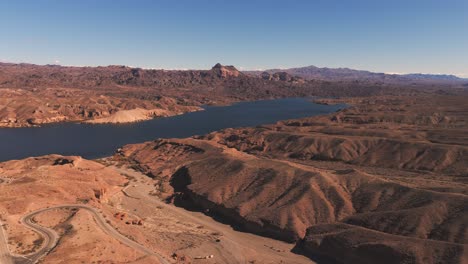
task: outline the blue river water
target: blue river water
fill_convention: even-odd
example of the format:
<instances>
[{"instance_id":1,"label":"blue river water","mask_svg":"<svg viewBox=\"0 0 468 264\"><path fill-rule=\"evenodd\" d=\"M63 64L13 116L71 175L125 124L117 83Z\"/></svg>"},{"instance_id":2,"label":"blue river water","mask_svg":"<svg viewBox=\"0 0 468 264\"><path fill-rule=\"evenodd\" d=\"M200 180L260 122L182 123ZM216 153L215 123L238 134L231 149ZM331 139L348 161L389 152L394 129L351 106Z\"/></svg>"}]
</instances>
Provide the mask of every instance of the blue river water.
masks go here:
<instances>
[{"instance_id":1,"label":"blue river water","mask_svg":"<svg viewBox=\"0 0 468 264\"><path fill-rule=\"evenodd\" d=\"M344 105L325 105L315 104L305 98L286 98L288 99L267 100L237 103L229 106L207 106L204 111L194 112L172 117L154 119L138 123L124 124L103 124L61 123L29 128L0 128L0 161L50 154L77 155L90 159L112 155L118 148L126 144L137 143L162 138L181 138L204 134L225 128L244 127L275 123L280 120L292 119L334 112L345 107Z\"/></svg>"}]
</instances>

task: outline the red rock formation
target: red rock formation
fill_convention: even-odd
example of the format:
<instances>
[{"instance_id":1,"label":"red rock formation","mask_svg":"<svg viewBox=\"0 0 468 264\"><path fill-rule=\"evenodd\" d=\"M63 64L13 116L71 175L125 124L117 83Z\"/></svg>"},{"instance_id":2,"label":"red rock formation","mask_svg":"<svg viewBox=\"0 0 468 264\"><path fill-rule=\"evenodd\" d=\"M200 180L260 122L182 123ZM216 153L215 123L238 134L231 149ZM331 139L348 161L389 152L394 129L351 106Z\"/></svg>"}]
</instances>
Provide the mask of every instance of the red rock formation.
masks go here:
<instances>
[{"instance_id":1,"label":"red rock formation","mask_svg":"<svg viewBox=\"0 0 468 264\"><path fill-rule=\"evenodd\" d=\"M214 67L213 65L212 71L218 76L223 78L234 77L238 77L241 73L233 66L224 66L219 63L217 63Z\"/></svg>"}]
</instances>

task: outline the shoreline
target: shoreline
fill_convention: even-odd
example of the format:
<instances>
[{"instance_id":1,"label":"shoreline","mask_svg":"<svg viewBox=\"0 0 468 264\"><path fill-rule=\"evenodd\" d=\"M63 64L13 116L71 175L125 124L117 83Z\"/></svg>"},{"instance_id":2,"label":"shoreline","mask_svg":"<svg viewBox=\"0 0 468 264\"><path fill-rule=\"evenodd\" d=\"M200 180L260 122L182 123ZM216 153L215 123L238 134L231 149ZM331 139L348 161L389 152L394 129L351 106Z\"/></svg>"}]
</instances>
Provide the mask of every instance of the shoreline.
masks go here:
<instances>
[{"instance_id":1,"label":"shoreline","mask_svg":"<svg viewBox=\"0 0 468 264\"><path fill-rule=\"evenodd\" d=\"M120 147L127 144L132 144L150 141L159 138L181 138L205 135L217 131L232 128L246 128L264 125L269 125L288 120L313 116L324 116L342 111L344 107L339 108L335 106L314 108L314 102L301 98L295 98L301 100L299 107L295 101L290 101L274 103L256 104L248 101L245 109L243 105L227 110L222 114L217 114L219 107L207 107L197 112L209 112L205 114L198 113L194 116L187 116L174 119L166 118L156 118L142 122L124 123L106 123L98 124L79 122L66 122L49 124L39 127L29 127L21 130L23 136L18 136L14 130L2 129L5 148L15 150L10 153L5 152L2 159L0 155L0 160L4 161L41 156L53 153L57 154L82 156L88 159L102 158L111 155ZM39 140L43 142L39 148L23 151L14 144L15 140L20 140L22 146L28 146ZM250 113L255 112L253 122L240 122L244 115ZM286 115L271 114L277 109L277 105L286 107ZM29 133L33 133L33 139L24 138ZM204 122L197 126L192 123ZM37 128L32 131L28 128ZM274 100L261 100L265 101L276 101ZM89 146L89 148L77 146ZM264 113L268 116L263 117Z\"/></svg>"},{"instance_id":2,"label":"shoreline","mask_svg":"<svg viewBox=\"0 0 468 264\"><path fill-rule=\"evenodd\" d=\"M135 120L123 122L119 121L114 122L110 121L101 121L107 119L111 119L114 114L125 111L132 111L140 109L150 112L153 111L161 111L170 112L170 110L162 109L143 109L138 107L127 110L120 110L111 115L96 119L67 119L67 118L54 122L47 122L39 124L23 123L10 126L0 122L0 129L9 129L32 128L39 128L62 124L68 124L72 123L77 124L83 124L102 125L106 124L119 125L123 125L139 123L156 119L177 116L193 112L204 111L208 108L215 107L223 107L235 105L241 103L247 103L288 99L302 99L307 100L311 103L319 105L332 105L345 104L341 102L331 103L322 103L321 100L338 100L334 98L325 98L313 96L307 96L303 97L285 97L250 100L234 100L230 103L222 102L219 104L214 104L195 106L186 106L188 107L192 107L196 110L191 111L181 112L164 116L154 116L147 118L140 118ZM345 97L340 100L345 100L349 97ZM16 122L11 124L17 124Z\"/></svg>"},{"instance_id":3,"label":"shoreline","mask_svg":"<svg viewBox=\"0 0 468 264\"><path fill-rule=\"evenodd\" d=\"M174 114L163 116L154 116L144 119L139 119L132 121L128 121L124 122L120 121L115 122L105 121L101 121L101 119L106 119L112 116L96 119L91 119L63 120L55 122L50 122L38 124L24 124L16 126L4 126L0 123L0 129L10 129L33 128L40 128L57 125L64 124L79 124L100 125L104 125L108 124L117 125L124 125L144 122L149 121L155 119L164 118L182 115L188 113L196 112L205 110L205 108L197 106L193 106L199 109L185 112L181 112ZM138 107L134 109L126 110L120 110L123 111L129 111L139 109ZM147 111L153 111L153 109ZM165 110L164 108L160 110Z\"/></svg>"}]
</instances>

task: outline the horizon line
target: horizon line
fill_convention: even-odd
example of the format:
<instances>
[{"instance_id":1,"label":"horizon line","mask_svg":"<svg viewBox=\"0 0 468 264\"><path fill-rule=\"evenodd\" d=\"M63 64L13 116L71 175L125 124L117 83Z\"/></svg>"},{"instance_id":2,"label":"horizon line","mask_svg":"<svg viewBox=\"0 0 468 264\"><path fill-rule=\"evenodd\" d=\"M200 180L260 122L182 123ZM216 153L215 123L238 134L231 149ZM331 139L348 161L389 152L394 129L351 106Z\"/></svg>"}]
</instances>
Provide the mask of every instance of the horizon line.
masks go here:
<instances>
[{"instance_id":1,"label":"horizon line","mask_svg":"<svg viewBox=\"0 0 468 264\"><path fill-rule=\"evenodd\" d=\"M324 69L347 69L359 71L366 71L372 73L380 74L381 73L389 75L409 75L413 74L432 75L441 75L454 76L461 79L468 79L468 73L447 73L409 72L383 72L373 71L365 69L361 69L346 67L337 67L317 66L312 64L303 66L284 67L258 68L253 68L238 66L230 64L222 64L220 65L227 66L233 66L237 68L240 72L258 71L281 70L285 70L302 68L313 67ZM190 71L205 70L209 70L212 68L172 68L150 67L146 67L130 65L120 64L96 65L69 65L57 63L50 63L44 64L29 62L14 62L0 59L0 63L11 64L25 64L39 66L55 66L66 67L89 68L108 67L117 66L121 66L135 69L152 70L180 71ZM217 64L216 62L212 67Z\"/></svg>"}]
</instances>

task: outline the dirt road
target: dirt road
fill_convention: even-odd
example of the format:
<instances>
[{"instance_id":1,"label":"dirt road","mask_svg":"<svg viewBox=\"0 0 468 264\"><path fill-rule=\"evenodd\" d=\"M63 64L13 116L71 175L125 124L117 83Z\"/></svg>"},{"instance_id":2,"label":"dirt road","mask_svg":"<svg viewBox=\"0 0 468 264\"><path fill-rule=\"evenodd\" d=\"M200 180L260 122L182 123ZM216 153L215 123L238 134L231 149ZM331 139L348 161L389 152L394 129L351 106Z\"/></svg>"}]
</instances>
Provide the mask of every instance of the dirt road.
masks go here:
<instances>
[{"instance_id":1,"label":"dirt road","mask_svg":"<svg viewBox=\"0 0 468 264\"><path fill-rule=\"evenodd\" d=\"M44 243L40 250L32 254L19 259L21 256L16 257L20 260L15 261L15 263L24 264L31 264L35 263L44 256L48 254L57 244L59 240L59 236L55 230L41 226L34 222L34 217L39 214L52 210L59 209L82 209L92 214L97 224L104 232L120 241L124 244L134 249L138 250L147 255L156 257L163 264L169 264L170 262L160 255L154 252L126 237L117 231L111 226L106 221L99 211L95 208L86 205L78 204L63 204L37 210L29 213L21 218L21 223L41 235L44 239ZM8 249L5 237L4 238L3 229L0 233L0 263L4 264L13 264L12 256Z\"/></svg>"},{"instance_id":2,"label":"dirt road","mask_svg":"<svg viewBox=\"0 0 468 264\"><path fill-rule=\"evenodd\" d=\"M6 238L3 227L3 224L0 220L0 263L5 264L12 264L14 263L9 251L8 246L7 238Z\"/></svg>"},{"instance_id":3,"label":"dirt road","mask_svg":"<svg viewBox=\"0 0 468 264\"><path fill-rule=\"evenodd\" d=\"M216 260L207 263L248 263L256 259L256 263L279 263L302 264L313 264L314 262L308 258L290 252L294 245L280 241L256 235L235 230L229 225L221 223L202 213L198 212L189 211L164 202L149 193L154 189L150 178L145 175L130 169L113 167L119 172L130 176L134 178L138 184L130 184L125 190L125 194L120 202L124 202L124 207L129 213L148 212L151 208L157 208L178 217L177 221L193 223L217 233L222 234L221 242L216 242L211 244L207 241L204 245L200 245L200 251L194 251L193 254L203 255L214 254ZM147 216L139 215L143 218ZM258 262L261 258L262 262Z\"/></svg>"}]
</instances>

